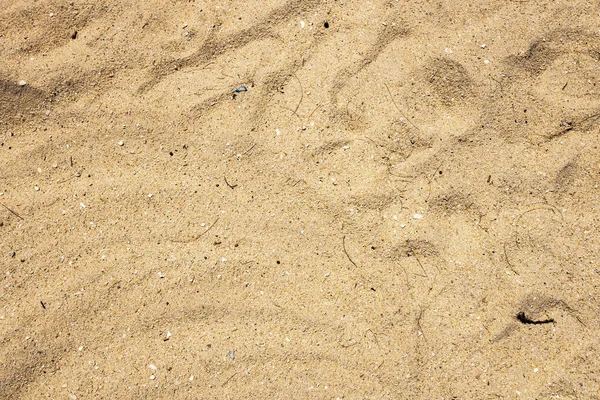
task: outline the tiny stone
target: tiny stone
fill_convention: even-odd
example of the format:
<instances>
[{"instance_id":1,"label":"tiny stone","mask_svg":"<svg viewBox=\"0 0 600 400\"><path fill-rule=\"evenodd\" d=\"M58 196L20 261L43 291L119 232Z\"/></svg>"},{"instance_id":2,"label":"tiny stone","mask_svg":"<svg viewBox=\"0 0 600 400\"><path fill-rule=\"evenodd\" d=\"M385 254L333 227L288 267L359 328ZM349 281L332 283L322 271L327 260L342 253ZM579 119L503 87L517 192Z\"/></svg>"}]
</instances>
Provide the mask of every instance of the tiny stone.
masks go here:
<instances>
[{"instance_id":1,"label":"tiny stone","mask_svg":"<svg viewBox=\"0 0 600 400\"><path fill-rule=\"evenodd\" d=\"M35 191L39 191L41 189L37 186L34 186Z\"/></svg>"},{"instance_id":2,"label":"tiny stone","mask_svg":"<svg viewBox=\"0 0 600 400\"><path fill-rule=\"evenodd\" d=\"M149 364L148 367L149 368L155 371L157 370L157 367L153 364Z\"/></svg>"},{"instance_id":3,"label":"tiny stone","mask_svg":"<svg viewBox=\"0 0 600 400\"><path fill-rule=\"evenodd\" d=\"M150 378L150 380L155 380L155 375L151 375Z\"/></svg>"},{"instance_id":4,"label":"tiny stone","mask_svg":"<svg viewBox=\"0 0 600 400\"><path fill-rule=\"evenodd\" d=\"M422 219L424 216L422 214L416 213L413 216L414 219Z\"/></svg>"},{"instance_id":5,"label":"tiny stone","mask_svg":"<svg viewBox=\"0 0 600 400\"><path fill-rule=\"evenodd\" d=\"M119 146L123 146L124 144L124 142L123 141L119 141L118 144Z\"/></svg>"},{"instance_id":6,"label":"tiny stone","mask_svg":"<svg viewBox=\"0 0 600 400\"><path fill-rule=\"evenodd\" d=\"M22 87L27 85L27 82L23 80L20 80L18 83L18 85Z\"/></svg>"}]
</instances>

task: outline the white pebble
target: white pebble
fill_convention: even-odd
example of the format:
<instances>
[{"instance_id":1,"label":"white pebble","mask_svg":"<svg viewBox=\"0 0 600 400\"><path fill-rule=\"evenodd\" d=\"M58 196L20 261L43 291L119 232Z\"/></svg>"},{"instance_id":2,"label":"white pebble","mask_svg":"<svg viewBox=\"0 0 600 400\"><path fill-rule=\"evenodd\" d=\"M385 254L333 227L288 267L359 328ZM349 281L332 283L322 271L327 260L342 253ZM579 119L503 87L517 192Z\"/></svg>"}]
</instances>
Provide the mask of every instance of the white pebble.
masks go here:
<instances>
[{"instance_id":1,"label":"white pebble","mask_svg":"<svg viewBox=\"0 0 600 400\"><path fill-rule=\"evenodd\" d=\"M38 186L34 186L34 190L37 191L41 190L40 189Z\"/></svg>"},{"instance_id":2,"label":"white pebble","mask_svg":"<svg viewBox=\"0 0 600 400\"><path fill-rule=\"evenodd\" d=\"M124 144L124 143L122 140L118 142L119 147L120 146L123 146Z\"/></svg>"},{"instance_id":3,"label":"white pebble","mask_svg":"<svg viewBox=\"0 0 600 400\"><path fill-rule=\"evenodd\" d=\"M169 340L171 338L172 334L169 330L166 334L166 336L165 340Z\"/></svg>"},{"instance_id":4,"label":"white pebble","mask_svg":"<svg viewBox=\"0 0 600 400\"><path fill-rule=\"evenodd\" d=\"M20 80L18 83L18 85L22 87L27 85L27 82L24 80Z\"/></svg>"},{"instance_id":5,"label":"white pebble","mask_svg":"<svg viewBox=\"0 0 600 400\"><path fill-rule=\"evenodd\" d=\"M304 21L300 21L300 25L302 29L303 28L305 27L305 22Z\"/></svg>"},{"instance_id":6,"label":"white pebble","mask_svg":"<svg viewBox=\"0 0 600 400\"><path fill-rule=\"evenodd\" d=\"M86 208L86 205L84 203L80 203L80 207L82 208Z\"/></svg>"},{"instance_id":7,"label":"white pebble","mask_svg":"<svg viewBox=\"0 0 600 400\"><path fill-rule=\"evenodd\" d=\"M150 380L155 380L156 376L155 378L155 375L151 375L150 378Z\"/></svg>"},{"instance_id":8,"label":"white pebble","mask_svg":"<svg viewBox=\"0 0 600 400\"><path fill-rule=\"evenodd\" d=\"M148 367L149 368L155 371L157 370L157 367L153 364L149 364Z\"/></svg>"},{"instance_id":9,"label":"white pebble","mask_svg":"<svg viewBox=\"0 0 600 400\"><path fill-rule=\"evenodd\" d=\"M413 214L413 218L416 219L421 219L425 216L422 215L424 214L417 213Z\"/></svg>"},{"instance_id":10,"label":"white pebble","mask_svg":"<svg viewBox=\"0 0 600 400\"><path fill-rule=\"evenodd\" d=\"M281 131L278 129L275 130L276 134L277 135L281 135Z\"/></svg>"}]
</instances>

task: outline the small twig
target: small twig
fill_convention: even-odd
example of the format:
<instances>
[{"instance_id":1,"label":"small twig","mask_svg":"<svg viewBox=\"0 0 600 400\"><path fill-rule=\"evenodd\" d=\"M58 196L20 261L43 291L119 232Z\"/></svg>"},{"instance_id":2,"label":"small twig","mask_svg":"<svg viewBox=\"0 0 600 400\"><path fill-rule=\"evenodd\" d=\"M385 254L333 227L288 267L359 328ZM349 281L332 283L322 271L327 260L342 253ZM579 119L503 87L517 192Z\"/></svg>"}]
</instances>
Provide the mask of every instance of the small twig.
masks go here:
<instances>
[{"instance_id":1,"label":"small twig","mask_svg":"<svg viewBox=\"0 0 600 400\"><path fill-rule=\"evenodd\" d=\"M218 216L214 223L210 226L203 232L197 236L189 240L171 240L172 242L177 243L189 243L197 240L203 236L214 227L219 220L220 216L219 218Z\"/></svg>"},{"instance_id":2,"label":"small twig","mask_svg":"<svg viewBox=\"0 0 600 400\"><path fill-rule=\"evenodd\" d=\"M409 124L413 126L417 131L421 132L420 130L410 119L405 116L405 114L399 107L395 101L391 92L387 84L385 82L384 85L385 86L387 90L391 100L394 105L399 112L401 117L407 120Z\"/></svg>"},{"instance_id":3,"label":"small twig","mask_svg":"<svg viewBox=\"0 0 600 400\"><path fill-rule=\"evenodd\" d=\"M242 153L238 154L233 154L228 158L233 158L233 157L245 155L249 153L256 145L256 143L255 142L252 146Z\"/></svg>"},{"instance_id":4,"label":"small twig","mask_svg":"<svg viewBox=\"0 0 600 400\"><path fill-rule=\"evenodd\" d=\"M236 372L227 379L221 386L222 387L223 387L228 383L229 383L230 380L237 375L238 375L239 372Z\"/></svg>"},{"instance_id":5,"label":"small twig","mask_svg":"<svg viewBox=\"0 0 600 400\"><path fill-rule=\"evenodd\" d=\"M415 258L418 264L423 272L424 275L416 274L415 275L417 276L429 278L428 277L427 273L423 266L418 257L415 256Z\"/></svg>"},{"instance_id":6,"label":"small twig","mask_svg":"<svg viewBox=\"0 0 600 400\"><path fill-rule=\"evenodd\" d=\"M416 323L418 330L419 334L420 332L421 334L425 340L427 340L424 334L423 327L422 329L421 322L422 318L425 311L422 306L419 306L420 311L416 319Z\"/></svg>"},{"instance_id":7,"label":"small twig","mask_svg":"<svg viewBox=\"0 0 600 400\"><path fill-rule=\"evenodd\" d=\"M228 187L232 189L233 189L238 186L237 184L233 185L230 184L227 180L226 176L224 176L224 180Z\"/></svg>"},{"instance_id":8,"label":"small twig","mask_svg":"<svg viewBox=\"0 0 600 400\"><path fill-rule=\"evenodd\" d=\"M542 203L540 204L544 204L544 206L536 207L528 210L524 212L516 219L515 224L518 224L521 219L524 215L534 211L545 210L550 211L555 215L558 213L561 217L562 220L564 218L562 214L563 213L560 213L556 207L550 204L546 203Z\"/></svg>"},{"instance_id":9,"label":"small twig","mask_svg":"<svg viewBox=\"0 0 600 400\"><path fill-rule=\"evenodd\" d=\"M307 120L311 118L309 117L312 117L312 116L320 107L320 105L316 105L318 106L308 115L308 117L306 117Z\"/></svg>"},{"instance_id":10,"label":"small twig","mask_svg":"<svg viewBox=\"0 0 600 400\"><path fill-rule=\"evenodd\" d=\"M251 147L241 154L244 155L245 155L249 153L256 145L256 143L254 143Z\"/></svg>"},{"instance_id":11,"label":"small twig","mask_svg":"<svg viewBox=\"0 0 600 400\"><path fill-rule=\"evenodd\" d=\"M514 268L510 262L508 256L507 257L506 243L504 243L504 254L506 262L511 270L511 271L517 275L520 275Z\"/></svg>"},{"instance_id":12,"label":"small twig","mask_svg":"<svg viewBox=\"0 0 600 400\"><path fill-rule=\"evenodd\" d=\"M297 117L298 115L298 113L297 112L303 100L303 87L301 82L295 73L294 76L298 81L300 85L301 91L301 96L299 101L296 107L293 112Z\"/></svg>"},{"instance_id":13,"label":"small twig","mask_svg":"<svg viewBox=\"0 0 600 400\"><path fill-rule=\"evenodd\" d=\"M352 259L346 249L345 242L346 236L344 236L343 239L343 250L350 262L357 268L359 268L359 267Z\"/></svg>"},{"instance_id":14,"label":"small twig","mask_svg":"<svg viewBox=\"0 0 600 400\"><path fill-rule=\"evenodd\" d=\"M580 128L582 124L588 121L593 120L600 118L600 113L596 113L582 119L578 121L568 122L565 123L566 127L560 131L550 135L548 139L552 140L562 136L568 132Z\"/></svg>"},{"instance_id":15,"label":"small twig","mask_svg":"<svg viewBox=\"0 0 600 400\"><path fill-rule=\"evenodd\" d=\"M22 220L24 220L24 218L14 211L2 203L0 203L4 208L17 217Z\"/></svg>"}]
</instances>

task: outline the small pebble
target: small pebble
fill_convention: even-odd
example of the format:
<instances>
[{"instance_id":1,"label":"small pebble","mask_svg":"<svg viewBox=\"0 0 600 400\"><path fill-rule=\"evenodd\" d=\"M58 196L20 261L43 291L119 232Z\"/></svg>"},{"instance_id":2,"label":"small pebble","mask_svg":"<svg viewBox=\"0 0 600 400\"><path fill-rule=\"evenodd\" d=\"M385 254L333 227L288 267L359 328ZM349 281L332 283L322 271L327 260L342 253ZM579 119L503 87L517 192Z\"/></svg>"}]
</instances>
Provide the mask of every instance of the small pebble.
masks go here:
<instances>
[{"instance_id":1,"label":"small pebble","mask_svg":"<svg viewBox=\"0 0 600 400\"><path fill-rule=\"evenodd\" d=\"M164 340L164 341L168 341L171 338L172 334L172 333L168 331L166 334L166 336Z\"/></svg>"},{"instance_id":2,"label":"small pebble","mask_svg":"<svg viewBox=\"0 0 600 400\"><path fill-rule=\"evenodd\" d=\"M124 144L124 142L123 141L119 141L118 144L119 146L123 146Z\"/></svg>"},{"instance_id":3,"label":"small pebble","mask_svg":"<svg viewBox=\"0 0 600 400\"><path fill-rule=\"evenodd\" d=\"M149 364L148 367L149 368L155 371L157 370L157 367L153 364Z\"/></svg>"},{"instance_id":4,"label":"small pebble","mask_svg":"<svg viewBox=\"0 0 600 400\"><path fill-rule=\"evenodd\" d=\"M424 216L422 214L416 213L413 216L414 219L422 219Z\"/></svg>"},{"instance_id":5,"label":"small pebble","mask_svg":"<svg viewBox=\"0 0 600 400\"><path fill-rule=\"evenodd\" d=\"M37 186L34 186L35 191L39 191L41 189Z\"/></svg>"},{"instance_id":6,"label":"small pebble","mask_svg":"<svg viewBox=\"0 0 600 400\"><path fill-rule=\"evenodd\" d=\"M155 378L155 375L151 375L150 378L150 380L155 380L156 376Z\"/></svg>"},{"instance_id":7,"label":"small pebble","mask_svg":"<svg viewBox=\"0 0 600 400\"><path fill-rule=\"evenodd\" d=\"M20 80L18 83L18 85L22 87L27 85L27 82L23 80Z\"/></svg>"}]
</instances>

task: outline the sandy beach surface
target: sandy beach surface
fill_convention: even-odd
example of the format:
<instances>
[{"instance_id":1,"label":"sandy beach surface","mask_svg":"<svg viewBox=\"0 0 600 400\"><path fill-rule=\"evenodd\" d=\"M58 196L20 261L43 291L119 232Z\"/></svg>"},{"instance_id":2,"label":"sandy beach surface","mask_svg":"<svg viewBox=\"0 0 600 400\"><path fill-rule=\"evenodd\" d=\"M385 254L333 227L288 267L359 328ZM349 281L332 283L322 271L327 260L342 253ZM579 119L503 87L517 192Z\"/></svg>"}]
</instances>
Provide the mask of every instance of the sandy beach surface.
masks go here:
<instances>
[{"instance_id":1,"label":"sandy beach surface","mask_svg":"<svg viewBox=\"0 0 600 400\"><path fill-rule=\"evenodd\" d=\"M251 1L114 1L2 0L0 12L0 399L600 399L600 232L600 5L587 1L448 1L255 0Z\"/></svg>"}]
</instances>

